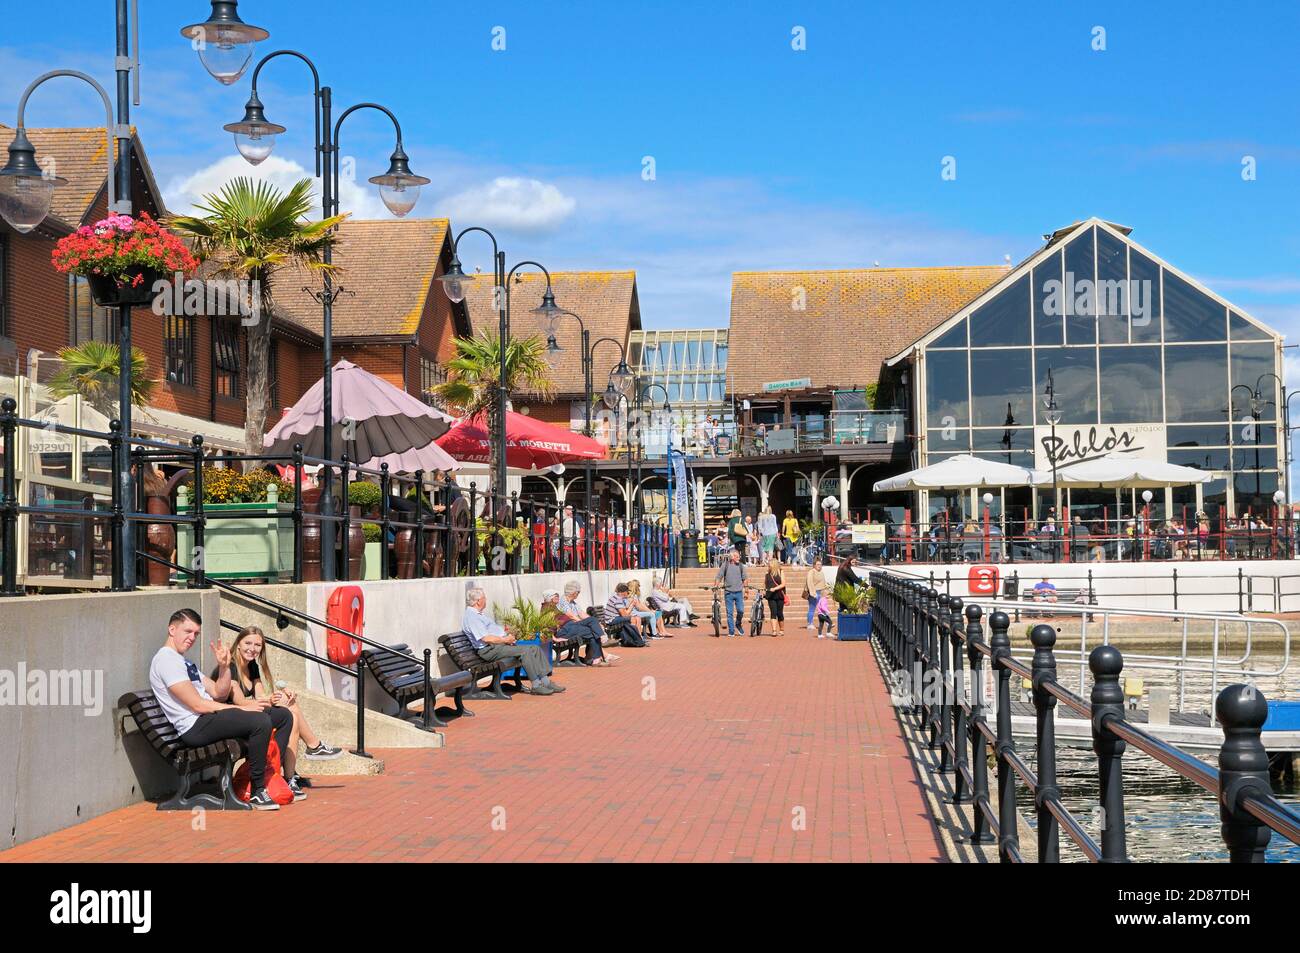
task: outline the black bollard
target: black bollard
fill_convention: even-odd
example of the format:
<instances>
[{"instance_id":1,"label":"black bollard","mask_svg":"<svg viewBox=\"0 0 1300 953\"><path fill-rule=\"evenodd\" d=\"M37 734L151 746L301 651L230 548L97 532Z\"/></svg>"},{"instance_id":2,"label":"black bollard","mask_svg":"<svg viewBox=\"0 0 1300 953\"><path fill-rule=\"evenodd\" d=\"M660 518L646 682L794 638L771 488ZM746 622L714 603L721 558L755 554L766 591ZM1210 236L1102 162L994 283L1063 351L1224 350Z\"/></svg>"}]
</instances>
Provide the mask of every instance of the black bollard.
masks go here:
<instances>
[{"instance_id":1,"label":"black bollard","mask_svg":"<svg viewBox=\"0 0 1300 953\"><path fill-rule=\"evenodd\" d=\"M1099 780L1099 803L1101 811L1101 846L1103 863L1127 863L1125 814L1123 792L1122 757L1127 744L1107 728L1106 721L1124 720L1124 692L1119 680L1123 667L1123 656L1114 646L1104 645L1094 649L1089 655L1089 666L1094 678L1094 685L1091 694L1093 749L1098 758Z\"/></svg>"},{"instance_id":2,"label":"black bollard","mask_svg":"<svg viewBox=\"0 0 1300 953\"><path fill-rule=\"evenodd\" d=\"M1266 849L1272 834L1272 829L1245 810L1245 804L1251 795L1271 796L1267 753L1259 736L1268 713L1267 703L1263 694L1252 685L1234 684L1223 689L1216 700L1215 711L1225 735L1219 758L1219 798L1222 835L1232 863L1265 863Z\"/></svg>"},{"instance_id":3,"label":"black bollard","mask_svg":"<svg viewBox=\"0 0 1300 953\"><path fill-rule=\"evenodd\" d=\"M1008 756L1015 749L1011 725L1011 704L1010 681L1012 674L1005 664L1011 656L1010 641L1008 635L1010 620L1006 613L999 610L992 613L990 617L992 659L997 681L997 743L996 748L999 804L999 856L1002 863L1012 862L1013 854L1019 854L1018 817L1015 801L1016 777Z\"/></svg>"},{"instance_id":4,"label":"black bollard","mask_svg":"<svg viewBox=\"0 0 1300 953\"><path fill-rule=\"evenodd\" d=\"M1059 824L1047 805L1053 800L1059 800L1059 791L1056 781L1056 760L1054 726L1055 697L1048 692L1047 685L1056 681L1056 662L1053 651L1057 633L1053 625L1039 624L1031 629L1030 638L1035 650L1032 663L1033 681L1033 700L1036 714L1037 766L1038 782L1035 800L1037 817L1038 863L1059 863Z\"/></svg>"},{"instance_id":5,"label":"black bollard","mask_svg":"<svg viewBox=\"0 0 1300 953\"><path fill-rule=\"evenodd\" d=\"M971 843L982 843L987 839L985 809L989 806L988 785L988 769L986 753L986 740L982 728L984 724L983 701L984 693L981 645L983 641L981 624L982 610L977 604L965 608L967 653L970 669L969 691L971 711L969 723L970 733L970 766L973 777L972 800L974 804Z\"/></svg>"}]
</instances>

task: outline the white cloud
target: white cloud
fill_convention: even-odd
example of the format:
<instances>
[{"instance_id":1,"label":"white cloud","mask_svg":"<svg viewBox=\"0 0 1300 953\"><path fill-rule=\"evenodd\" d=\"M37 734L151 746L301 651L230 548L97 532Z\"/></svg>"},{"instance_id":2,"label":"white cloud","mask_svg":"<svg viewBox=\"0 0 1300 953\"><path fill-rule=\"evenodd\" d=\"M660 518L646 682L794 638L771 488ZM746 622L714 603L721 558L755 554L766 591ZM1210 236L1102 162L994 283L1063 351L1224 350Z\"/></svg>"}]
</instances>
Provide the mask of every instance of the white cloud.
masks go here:
<instances>
[{"instance_id":1,"label":"white cloud","mask_svg":"<svg viewBox=\"0 0 1300 953\"><path fill-rule=\"evenodd\" d=\"M484 185L472 187L442 200L441 211L458 221L480 223L488 227L499 227L527 233L551 231L573 215L577 202L557 187L532 178L501 176Z\"/></svg>"},{"instance_id":2,"label":"white cloud","mask_svg":"<svg viewBox=\"0 0 1300 953\"><path fill-rule=\"evenodd\" d=\"M196 205L204 196L219 191L227 182L240 177L269 182L285 191L304 178L313 178L313 218L320 218L321 182L312 175L312 171L293 160L272 155L257 166L250 165L240 155L226 157L187 175L175 176L164 188L165 200L169 211L179 214L194 214ZM354 219L391 218L390 214L380 200L377 190L368 183L359 183L349 176L345 168L339 184L340 209L344 212L351 212Z\"/></svg>"}]
</instances>

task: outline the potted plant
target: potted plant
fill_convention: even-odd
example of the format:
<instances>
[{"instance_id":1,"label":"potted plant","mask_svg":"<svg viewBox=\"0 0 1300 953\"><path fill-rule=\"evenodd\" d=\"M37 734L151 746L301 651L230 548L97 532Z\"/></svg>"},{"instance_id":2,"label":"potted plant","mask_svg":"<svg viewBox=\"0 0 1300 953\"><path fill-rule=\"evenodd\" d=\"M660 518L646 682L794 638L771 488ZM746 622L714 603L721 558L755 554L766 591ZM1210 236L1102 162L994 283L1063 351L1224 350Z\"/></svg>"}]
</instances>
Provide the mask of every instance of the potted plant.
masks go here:
<instances>
[{"instance_id":1,"label":"potted plant","mask_svg":"<svg viewBox=\"0 0 1300 953\"><path fill-rule=\"evenodd\" d=\"M522 597L517 597L510 608L504 611L494 604L493 611L494 616L507 632L515 637L517 644L525 645L532 644L541 646L543 657L553 664L553 651L551 643L558 629L559 617L553 609L535 604ZM513 669L503 673L503 677L514 677L517 671Z\"/></svg>"},{"instance_id":2,"label":"potted plant","mask_svg":"<svg viewBox=\"0 0 1300 953\"><path fill-rule=\"evenodd\" d=\"M364 548L363 573L361 577L365 580L377 580L381 578L381 561L384 557L383 530L381 525L373 522L364 522L361 527L365 543Z\"/></svg>"},{"instance_id":3,"label":"potted plant","mask_svg":"<svg viewBox=\"0 0 1300 953\"><path fill-rule=\"evenodd\" d=\"M293 571L294 535L293 521L287 516L292 512L293 484L262 468L243 474L231 469L204 466L203 471L203 512L210 517L205 527L202 566L206 574L219 578L261 578L272 581ZM177 564L192 568L196 559L193 526L180 523L177 528ZM193 512L194 481L192 477L177 489L177 514L186 516Z\"/></svg>"},{"instance_id":4,"label":"potted plant","mask_svg":"<svg viewBox=\"0 0 1300 953\"><path fill-rule=\"evenodd\" d=\"M186 277L197 268L198 262L181 239L163 227L145 212L137 218L117 213L88 226L83 226L58 241L52 254L52 261L57 271L86 277L95 302L101 306L142 305L152 300L156 282L168 280L176 271Z\"/></svg>"},{"instance_id":5,"label":"potted plant","mask_svg":"<svg viewBox=\"0 0 1300 953\"><path fill-rule=\"evenodd\" d=\"M518 519L513 527L485 520L480 516L476 521L476 532L482 568L486 571L499 571L503 573L516 573L520 571L519 565L521 554L530 540L530 533L523 519ZM494 549L498 545L507 558L504 565L494 565Z\"/></svg>"},{"instance_id":6,"label":"potted plant","mask_svg":"<svg viewBox=\"0 0 1300 953\"><path fill-rule=\"evenodd\" d=\"M875 591L873 587L862 585L855 586L844 582L834 585L833 596L840 608L837 619L838 640L870 640L872 624L871 608L875 600Z\"/></svg>"}]
</instances>

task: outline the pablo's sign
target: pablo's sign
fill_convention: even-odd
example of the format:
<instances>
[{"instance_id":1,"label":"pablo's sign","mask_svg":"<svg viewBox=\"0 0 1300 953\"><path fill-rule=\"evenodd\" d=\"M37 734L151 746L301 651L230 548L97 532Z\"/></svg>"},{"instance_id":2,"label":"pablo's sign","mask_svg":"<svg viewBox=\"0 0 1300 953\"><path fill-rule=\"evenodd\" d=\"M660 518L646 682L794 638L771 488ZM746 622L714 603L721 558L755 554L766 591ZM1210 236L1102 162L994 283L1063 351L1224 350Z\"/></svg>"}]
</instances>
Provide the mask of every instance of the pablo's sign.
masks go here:
<instances>
[{"instance_id":1,"label":"pablo's sign","mask_svg":"<svg viewBox=\"0 0 1300 953\"><path fill-rule=\"evenodd\" d=\"M1166 457L1166 432L1163 424L1104 424L1100 425L1057 425L1054 436L1051 427L1040 426L1035 428L1035 467L1041 470L1049 470L1054 466L1058 468L1115 454L1165 461Z\"/></svg>"}]
</instances>

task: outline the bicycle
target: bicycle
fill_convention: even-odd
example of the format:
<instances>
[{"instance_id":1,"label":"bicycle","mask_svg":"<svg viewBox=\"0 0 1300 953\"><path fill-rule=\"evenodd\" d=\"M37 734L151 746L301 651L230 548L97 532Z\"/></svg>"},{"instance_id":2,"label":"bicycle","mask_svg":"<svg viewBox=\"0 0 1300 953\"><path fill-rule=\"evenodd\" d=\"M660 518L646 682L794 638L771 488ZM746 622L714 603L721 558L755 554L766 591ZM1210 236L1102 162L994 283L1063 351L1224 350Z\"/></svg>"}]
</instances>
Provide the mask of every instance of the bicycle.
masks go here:
<instances>
[{"instance_id":1,"label":"bicycle","mask_svg":"<svg viewBox=\"0 0 1300 953\"><path fill-rule=\"evenodd\" d=\"M713 636L720 639L722 635L722 613L723 609L721 596L722 590L721 586L706 587L711 589L713 594L712 602L711 617L713 628Z\"/></svg>"},{"instance_id":2,"label":"bicycle","mask_svg":"<svg viewBox=\"0 0 1300 953\"><path fill-rule=\"evenodd\" d=\"M754 603L751 612L751 624L750 637L761 636L764 623L765 612L764 607L765 598L761 590L756 589Z\"/></svg>"}]
</instances>

